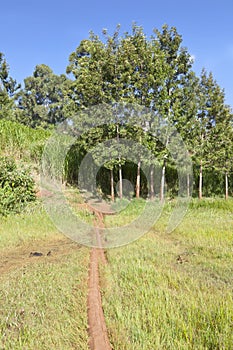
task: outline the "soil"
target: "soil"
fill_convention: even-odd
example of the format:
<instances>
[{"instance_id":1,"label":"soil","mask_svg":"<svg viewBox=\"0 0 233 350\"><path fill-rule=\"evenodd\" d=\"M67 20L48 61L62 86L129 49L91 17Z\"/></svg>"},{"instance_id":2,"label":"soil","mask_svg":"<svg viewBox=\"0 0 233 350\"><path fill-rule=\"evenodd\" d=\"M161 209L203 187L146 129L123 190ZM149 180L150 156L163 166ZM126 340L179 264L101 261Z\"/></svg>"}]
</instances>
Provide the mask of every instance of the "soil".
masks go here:
<instances>
[{"instance_id":1,"label":"soil","mask_svg":"<svg viewBox=\"0 0 233 350\"><path fill-rule=\"evenodd\" d=\"M89 281L88 286L89 291L88 294L88 321L90 342L89 343L91 350L111 350L112 348L109 341L102 307L101 296L99 282L99 276L98 267L99 261L103 259L102 254L102 250L98 248L94 248L91 250L90 259Z\"/></svg>"},{"instance_id":2,"label":"soil","mask_svg":"<svg viewBox=\"0 0 233 350\"><path fill-rule=\"evenodd\" d=\"M99 263L106 264L107 262L104 252L104 249L101 248L101 238L99 232L99 228L104 227L103 220L103 213L95 209L91 205L87 205L87 208L95 213L96 218L95 222L97 241L100 248L92 248L90 255L89 276L88 291L88 300L87 304L88 308L88 321L90 342L89 343L91 350L112 350L108 337L107 328L105 322L104 315L102 307L102 302L101 297L99 275Z\"/></svg>"}]
</instances>

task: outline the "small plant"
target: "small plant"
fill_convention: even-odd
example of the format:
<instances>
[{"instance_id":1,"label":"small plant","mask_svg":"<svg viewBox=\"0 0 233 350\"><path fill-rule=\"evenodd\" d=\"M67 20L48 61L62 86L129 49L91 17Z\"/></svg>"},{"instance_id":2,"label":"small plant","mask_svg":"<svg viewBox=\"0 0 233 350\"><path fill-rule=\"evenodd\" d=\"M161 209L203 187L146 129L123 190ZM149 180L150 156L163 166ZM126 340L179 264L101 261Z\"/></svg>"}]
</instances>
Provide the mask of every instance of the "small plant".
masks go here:
<instances>
[{"instance_id":1,"label":"small plant","mask_svg":"<svg viewBox=\"0 0 233 350\"><path fill-rule=\"evenodd\" d=\"M13 158L6 157L0 157L0 215L7 215L11 213L19 213L26 205L29 202L35 201L36 198L34 186L35 184L27 169L21 168L20 170L17 166Z\"/></svg>"}]
</instances>

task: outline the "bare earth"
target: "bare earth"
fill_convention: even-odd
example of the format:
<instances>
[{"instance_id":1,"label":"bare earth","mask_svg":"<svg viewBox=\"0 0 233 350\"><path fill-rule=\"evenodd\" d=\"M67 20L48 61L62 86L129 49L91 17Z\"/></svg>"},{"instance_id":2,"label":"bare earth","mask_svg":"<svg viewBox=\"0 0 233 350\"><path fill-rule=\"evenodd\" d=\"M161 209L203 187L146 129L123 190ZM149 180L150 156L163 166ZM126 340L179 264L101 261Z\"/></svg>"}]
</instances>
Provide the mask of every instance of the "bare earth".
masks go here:
<instances>
[{"instance_id":1,"label":"bare earth","mask_svg":"<svg viewBox=\"0 0 233 350\"><path fill-rule=\"evenodd\" d=\"M94 211L96 218L95 222L96 230L97 242L99 242L100 248L92 248L90 255L90 259L88 293L88 314L89 334L90 340L89 344L91 350L111 350L112 348L109 341L102 306L101 295L100 291L99 278L99 273L98 269L99 263L106 264L107 262L105 256L104 251L101 247L101 240L98 227L100 228L103 227L103 216L101 212L95 209L92 206L88 205L87 206L89 210Z\"/></svg>"}]
</instances>

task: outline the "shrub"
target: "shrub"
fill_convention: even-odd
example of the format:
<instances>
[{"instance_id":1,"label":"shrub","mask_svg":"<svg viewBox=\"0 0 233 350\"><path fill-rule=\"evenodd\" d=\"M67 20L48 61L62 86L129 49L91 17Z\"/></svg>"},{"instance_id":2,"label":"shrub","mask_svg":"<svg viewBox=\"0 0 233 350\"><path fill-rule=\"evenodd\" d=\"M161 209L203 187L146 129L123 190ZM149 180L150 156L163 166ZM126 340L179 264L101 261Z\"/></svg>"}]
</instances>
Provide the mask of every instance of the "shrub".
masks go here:
<instances>
[{"instance_id":1,"label":"shrub","mask_svg":"<svg viewBox=\"0 0 233 350\"><path fill-rule=\"evenodd\" d=\"M6 215L12 213L18 213L30 202L35 201L36 197L35 192L35 184L28 170L24 168L18 168L13 158L5 157L0 157L0 215Z\"/></svg>"}]
</instances>

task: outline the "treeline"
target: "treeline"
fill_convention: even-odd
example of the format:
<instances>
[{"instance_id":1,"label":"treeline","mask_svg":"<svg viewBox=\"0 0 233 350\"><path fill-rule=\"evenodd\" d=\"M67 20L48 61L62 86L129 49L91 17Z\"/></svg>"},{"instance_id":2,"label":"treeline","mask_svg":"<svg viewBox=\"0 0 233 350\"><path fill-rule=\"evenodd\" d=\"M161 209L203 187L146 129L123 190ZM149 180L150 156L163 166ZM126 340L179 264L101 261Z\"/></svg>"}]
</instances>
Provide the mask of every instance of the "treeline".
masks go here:
<instances>
[{"instance_id":1,"label":"treeline","mask_svg":"<svg viewBox=\"0 0 233 350\"><path fill-rule=\"evenodd\" d=\"M73 116L80 113L80 118L85 118L85 114L79 112L96 105L122 103L144 106L154 114L155 118L160 119L174 126L182 138L193 162L194 176L194 195L199 196L223 195L227 198L232 192L233 173L232 168L233 116L231 108L226 104L224 91L217 83L212 74L203 69L199 77L193 72L193 58L186 48L182 46L182 37L174 27L163 26L160 32L156 28L148 39L141 28L133 24L131 32L120 36L118 27L112 36L104 29L102 39L91 32L89 38L81 41L75 52L71 53L65 75L57 75L45 64L37 65L31 77L25 78L23 88L9 75L9 67L3 54L0 54L0 119L14 121L34 128L49 129L66 120L70 120ZM120 180L119 189L120 197L123 193L122 177L126 178L134 184L135 195L154 196L158 195L163 198L166 182L169 195L174 195L178 189L178 178L172 157L166 149L153 134L148 133L145 128L131 125L126 121L122 124L102 125L91 129L79 138L68 154L64 170L64 180L76 184L78 180L78 168L83 158L95 145L113 138L129 138L149 148L159 163L159 188L154 188L151 180L149 185L141 169L144 159L139 157L136 163L127 161L126 159L110 160L100 168L97 178L99 186L105 194L115 195L114 185ZM97 164L101 163L101 156L92 154ZM156 178L157 167L153 167L151 178Z\"/></svg>"}]
</instances>

